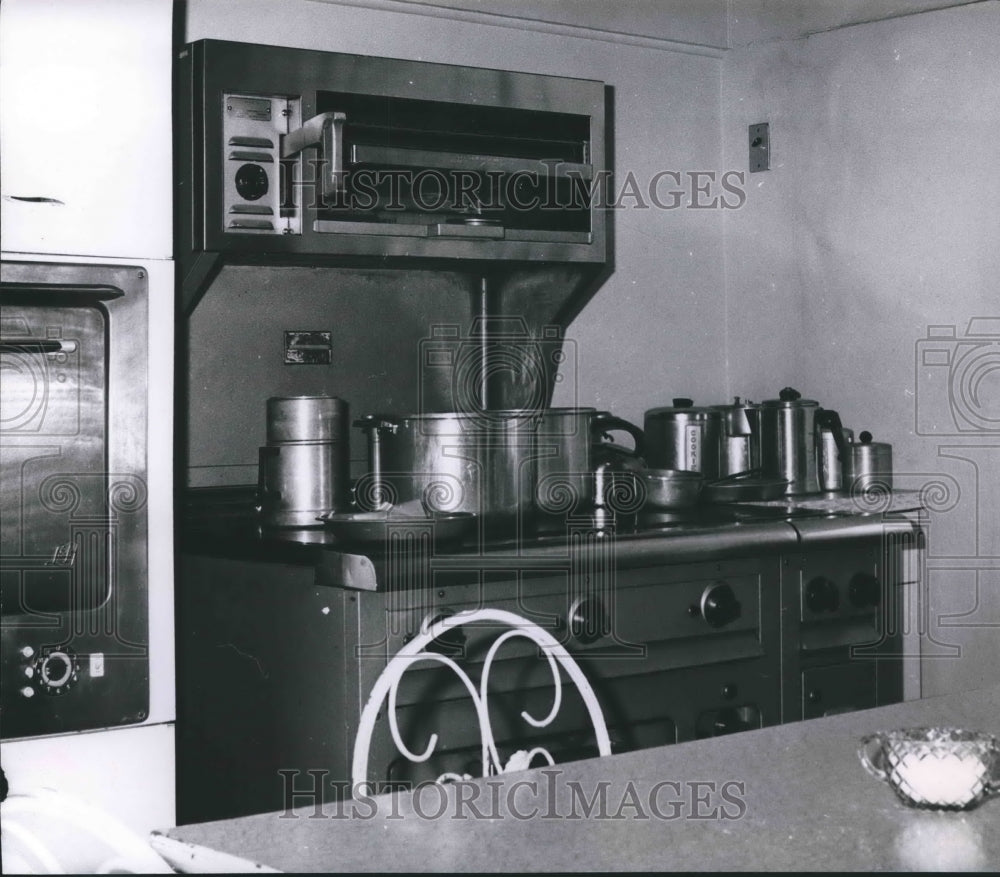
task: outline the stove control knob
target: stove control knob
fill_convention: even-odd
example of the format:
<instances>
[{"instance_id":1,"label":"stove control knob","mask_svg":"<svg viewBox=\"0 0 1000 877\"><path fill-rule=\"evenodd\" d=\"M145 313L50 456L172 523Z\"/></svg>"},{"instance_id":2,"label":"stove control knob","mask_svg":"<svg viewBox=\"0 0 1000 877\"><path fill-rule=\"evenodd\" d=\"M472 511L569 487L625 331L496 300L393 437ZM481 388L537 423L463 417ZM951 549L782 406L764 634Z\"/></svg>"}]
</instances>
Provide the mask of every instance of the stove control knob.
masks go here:
<instances>
[{"instance_id":1,"label":"stove control knob","mask_svg":"<svg viewBox=\"0 0 1000 877\"><path fill-rule=\"evenodd\" d=\"M698 718L696 726L696 735L700 738L719 736L749 730L754 727L745 717L745 711L739 708L729 707L703 714Z\"/></svg>"},{"instance_id":2,"label":"stove control knob","mask_svg":"<svg viewBox=\"0 0 1000 877\"><path fill-rule=\"evenodd\" d=\"M809 581L805 589L805 605L812 613L821 613L825 611L834 612L839 608L840 600L839 590L834 582L828 578L822 576L818 576Z\"/></svg>"},{"instance_id":3,"label":"stove control knob","mask_svg":"<svg viewBox=\"0 0 1000 877\"><path fill-rule=\"evenodd\" d=\"M700 607L701 615L708 624L713 627L721 627L739 618L743 609L730 585L723 583L718 583L705 589L701 599Z\"/></svg>"},{"instance_id":4,"label":"stove control knob","mask_svg":"<svg viewBox=\"0 0 1000 877\"><path fill-rule=\"evenodd\" d=\"M879 605L882 597L880 581L874 576L867 573L858 573L850 579L848 594L851 604L858 608L874 607Z\"/></svg>"},{"instance_id":5,"label":"stove control knob","mask_svg":"<svg viewBox=\"0 0 1000 877\"><path fill-rule=\"evenodd\" d=\"M446 656L457 657L464 656L467 643L467 636L461 625L451 627L443 631L431 642L426 647L427 651L440 653ZM441 611L436 614L425 617L421 624L421 632L425 633L436 623L455 614L455 611L447 607L443 607Z\"/></svg>"},{"instance_id":6,"label":"stove control knob","mask_svg":"<svg viewBox=\"0 0 1000 877\"><path fill-rule=\"evenodd\" d=\"M585 645L595 642L611 632L607 613L602 603L599 599L591 597L579 600L571 607L568 618L570 630L574 639Z\"/></svg>"}]
</instances>

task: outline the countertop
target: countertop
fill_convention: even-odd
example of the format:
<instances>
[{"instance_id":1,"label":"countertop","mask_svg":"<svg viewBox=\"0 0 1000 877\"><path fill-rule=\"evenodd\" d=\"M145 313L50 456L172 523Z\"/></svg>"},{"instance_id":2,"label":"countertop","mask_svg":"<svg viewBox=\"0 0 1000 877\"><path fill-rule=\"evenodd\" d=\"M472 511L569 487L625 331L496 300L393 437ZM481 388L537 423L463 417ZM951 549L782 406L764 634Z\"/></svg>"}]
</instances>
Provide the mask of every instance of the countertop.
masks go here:
<instances>
[{"instance_id":1,"label":"countertop","mask_svg":"<svg viewBox=\"0 0 1000 877\"><path fill-rule=\"evenodd\" d=\"M1000 734L1000 691L997 687L613 756L377 798L316 807L306 800L298 810L174 828L168 835L288 871L392 872L397 871L796 870L995 870L1000 868L1000 799L988 800L972 811L942 812L908 809L889 788L864 772L856 753L861 736L877 731L927 725L948 725Z\"/></svg>"}]
</instances>

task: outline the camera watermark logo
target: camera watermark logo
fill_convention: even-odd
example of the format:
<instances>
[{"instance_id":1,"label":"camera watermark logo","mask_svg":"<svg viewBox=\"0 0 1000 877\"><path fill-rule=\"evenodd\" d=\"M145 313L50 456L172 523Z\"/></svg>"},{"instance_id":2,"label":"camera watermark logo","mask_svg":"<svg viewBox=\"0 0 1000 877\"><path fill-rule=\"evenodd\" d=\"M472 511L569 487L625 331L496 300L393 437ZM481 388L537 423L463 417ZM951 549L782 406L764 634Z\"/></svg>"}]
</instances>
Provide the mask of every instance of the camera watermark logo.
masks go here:
<instances>
[{"instance_id":1,"label":"camera watermark logo","mask_svg":"<svg viewBox=\"0 0 1000 877\"><path fill-rule=\"evenodd\" d=\"M418 408L420 412L453 412L471 417L473 427L497 425L516 416L521 419L535 418L546 408L551 387L557 384L575 400L578 370L576 343L557 325L543 325L534 333L524 318L519 316L477 317L466 329L455 323L432 325L429 335L418 343L419 378L418 383Z\"/></svg>"},{"instance_id":2,"label":"camera watermark logo","mask_svg":"<svg viewBox=\"0 0 1000 877\"><path fill-rule=\"evenodd\" d=\"M995 433L1000 435L1000 318L972 317L963 333L959 334L955 325L933 325L928 327L927 336L916 343L916 410L915 427L917 435L934 436L960 436Z\"/></svg>"},{"instance_id":3,"label":"camera watermark logo","mask_svg":"<svg viewBox=\"0 0 1000 877\"><path fill-rule=\"evenodd\" d=\"M990 631L1000 628L997 580L1000 575L1000 516L996 501L1000 468L1000 317L972 316L966 324L930 325L915 345L915 435L930 440L948 440L933 447L941 472L895 476L896 487L918 489L924 516L924 546L919 573L908 577L908 624L918 637L920 658L964 658L972 668L981 664ZM932 664L924 664L924 674L938 672Z\"/></svg>"}]
</instances>

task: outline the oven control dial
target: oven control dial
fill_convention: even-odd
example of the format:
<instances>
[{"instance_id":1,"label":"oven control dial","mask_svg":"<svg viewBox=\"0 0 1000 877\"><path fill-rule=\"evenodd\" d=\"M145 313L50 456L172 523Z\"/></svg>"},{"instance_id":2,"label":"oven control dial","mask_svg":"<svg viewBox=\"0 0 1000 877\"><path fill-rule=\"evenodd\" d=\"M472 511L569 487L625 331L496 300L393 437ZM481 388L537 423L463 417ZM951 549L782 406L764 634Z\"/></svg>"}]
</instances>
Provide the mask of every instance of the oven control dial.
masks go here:
<instances>
[{"instance_id":1,"label":"oven control dial","mask_svg":"<svg viewBox=\"0 0 1000 877\"><path fill-rule=\"evenodd\" d=\"M235 183L237 193L244 199L248 201L256 201L268 193L269 185L267 172L260 164L243 164L236 172Z\"/></svg>"},{"instance_id":2,"label":"oven control dial","mask_svg":"<svg viewBox=\"0 0 1000 877\"><path fill-rule=\"evenodd\" d=\"M36 672L35 677L38 686L44 693L57 695L65 693L78 679L79 664L75 654L68 650L53 650L41 656L36 663Z\"/></svg>"},{"instance_id":3,"label":"oven control dial","mask_svg":"<svg viewBox=\"0 0 1000 877\"><path fill-rule=\"evenodd\" d=\"M852 605L859 608L877 607L881 601L882 596L880 581L874 576L867 573L857 573L851 578L848 589L848 596Z\"/></svg>"},{"instance_id":4,"label":"oven control dial","mask_svg":"<svg viewBox=\"0 0 1000 877\"><path fill-rule=\"evenodd\" d=\"M840 594L836 583L824 576L817 576L809 581L805 588L805 605L812 613L836 612L840 604Z\"/></svg>"},{"instance_id":5,"label":"oven control dial","mask_svg":"<svg viewBox=\"0 0 1000 877\"><path fill-rule=\"evenodd\" d=\"M703 619L712 627L721 627L739 618L742 612L742 608L731 586L725 583L717 583L704 590L698 609Z\"/></svg>"}]
</instances>

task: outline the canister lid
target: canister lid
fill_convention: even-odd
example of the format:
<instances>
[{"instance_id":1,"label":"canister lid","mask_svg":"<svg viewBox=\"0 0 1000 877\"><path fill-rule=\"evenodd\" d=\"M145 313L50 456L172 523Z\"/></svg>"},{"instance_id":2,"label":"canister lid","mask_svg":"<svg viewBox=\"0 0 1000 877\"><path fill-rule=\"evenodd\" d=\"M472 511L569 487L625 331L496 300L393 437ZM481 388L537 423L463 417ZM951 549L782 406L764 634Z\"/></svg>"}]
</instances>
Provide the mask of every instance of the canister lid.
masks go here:
<instances>
[{"instance_id":1,"label":"canister lid","mask_svg":"<svg viewBox=\"0 0 1000 877\"><path fill-rule=\"evenodd\" d=\"M668 420L696 421L721 420L721 412L715 407L696 407L691 399L685 398L674 398L671 406L659 407L647 410L644 416L646 420L660 418Z\"/></svg>"},{"instance_id":2,"label":"canister lid","mask_svg":"<svg viewBox=\"0 0 1000 877\"><path fill-rule=\"evenodd\" d=\"M346 440L349 424L349 407L347 402L338 397L327 395L302 395L298 396L277 396L268 398L266 404L267 430L267 442L272 443Z\"/></svg>"},{"instance_id":3,"label":"canister lid","mask_svg":"<svg viewBox=\"0 0 1000 877\"><path fill-rule=\"evenodd\" d=\"M764 400L761 404L762 407L771 408L782 408L786 409L797 408L808 408L819 407L819 403L815 400L803 399L800 393L796 389L789 387L785 387L779 393L779 399Z\"/></svg>"}]
</instances>

